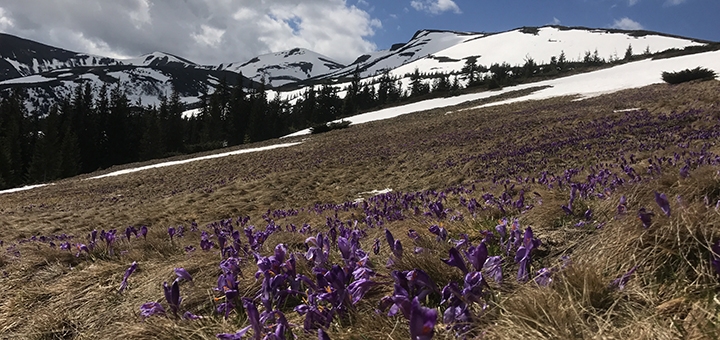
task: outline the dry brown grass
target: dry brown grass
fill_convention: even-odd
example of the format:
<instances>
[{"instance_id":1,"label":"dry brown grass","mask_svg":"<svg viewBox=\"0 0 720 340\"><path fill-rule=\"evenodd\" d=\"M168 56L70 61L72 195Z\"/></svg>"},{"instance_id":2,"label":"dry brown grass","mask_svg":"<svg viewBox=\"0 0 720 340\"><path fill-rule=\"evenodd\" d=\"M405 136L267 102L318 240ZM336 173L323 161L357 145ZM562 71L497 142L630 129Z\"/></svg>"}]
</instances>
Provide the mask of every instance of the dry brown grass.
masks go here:
<instances>
[{"instance_id":1,"label":"dry brown grass","mask_svg":"<svg viewBox=\"0 0 720 340\"><path fill-rule=\"evenodd\" d=\"M612 111L640 106L657 115L693 108L707 110L707 119L695 121L693 128L711 127L720 116L720 81L676 85L655 85L573 103L572 98L559 98L473 110L439 109L313 136L297 147L198 162L97 180L68 179L49 187L0 196L0 238L6 242L0 253L0 339L87 339L106 338L213 339L218 332L234 332L248 323L242 314L226 320L214 315L219 253L199 250L199 232L188 232L171 244L166 228L196 221L202 228L211 221L248 215L255 226L265 226L260 216L269 209L308 208L317 203L339 203L357 198L361 192L389 187L397 191L410 192L474 183L478 189L471 197L503 191L503 186L491 181L518 164L525 164L522 176L611 161L617 156L571 144L565 153L498 154L461 163L462 158L520 146L530 146L564 136L583 136L581 124L600 118L621 118L625 114ZM490 305L477 322L479 336L489 339L519 338L558 339L704 339L717 338L720 309L719 285L709 266L710 244L720 237L720 213L704 204L704 195L716 200L720 194L718 168L702 167L683 180L674 171L636 185L625 185L605 199L577 200L577 210L591 208L602 229L573 227L579 218L565 216L559 206L567 202L567 190L526 184L526 197L536 208L521 214L513 210L507 214L532 228L543 242L533 269L557 265L561 255L571 255L572 265L555 276L549 288L512 282L516 266L506 262L506 283L494 287ZM406 254L395 268L384 268L390 252L382 228L370 229L362 244L367 249L375 237L382 239L381 253L370 257L375 269L387 283L390 269L424 268L439 285L462 277L459 271L438 261L447 257L448 244L437 244L426 228L438 221L415 215L386 225L404 245ZM407 321L375 314L373 302L393 290L388 285L372 290L347 323L334 325L328 331L333 339L403 339L408 337ZM9 244L34 235L71 234L81 243L92 229L118 229L120 235L128 225L151 227L147 239L118 240L114 257L101 246L89 255L51 249L45 244L29 242L17 246L20 258L6 250ZM207 317L195 322L156 317L141 321L138 307L146 301L163 301L161 282L174 280L174 267L185 267L195 279L181 284L182 309ZM494 207L459 222L443 221L453 238L464 232L476 243L481 237L478 229L491 229L502 214ZM285 243L292 252L304 252L304 236L287 233L272 234L260 251L267 255L277 243ZM325 218L334 214L305 211L277 222L282 225L310 223L314 231L324 230ZM243 263L243 286L249 296L258 289L252 257ZM674 211L670 218L663 216L652 198L655 190L667 193ZM629 142L625 154L634 153L640 161L654 155L670 155L680 149L670 144L664 151L644 152ZM609 288L609 283L637 264L638 270L623 291ZM644 230L634 215L641 206L655 211L653 227ZM140 264L124 294L117 293L123 272L135 260ZM616 204L623 193L628 199L628 215L616 218ZM362 218L362 211L339 212L340 221ZM416 229L424 238L416 244L407 237L407 229ZM455 337L441 325L437 327L437 338ZM310 267L298 260L298 271L310 274ZM188 255L182 247L193 244L198 250ZM420 254L411 254L415 245L426 249ZM289 312L291 322L301 324L299 317ZM542 205L531 194L534 190L542 196ZM456 196L446 204L458 208ZM720 153L716 143L708 150ZM599 145L601 137L587 141ZM302 339L314 336L297 332ZM635 140L631 130L625 138Z\"/></svg>"}]
</instances>

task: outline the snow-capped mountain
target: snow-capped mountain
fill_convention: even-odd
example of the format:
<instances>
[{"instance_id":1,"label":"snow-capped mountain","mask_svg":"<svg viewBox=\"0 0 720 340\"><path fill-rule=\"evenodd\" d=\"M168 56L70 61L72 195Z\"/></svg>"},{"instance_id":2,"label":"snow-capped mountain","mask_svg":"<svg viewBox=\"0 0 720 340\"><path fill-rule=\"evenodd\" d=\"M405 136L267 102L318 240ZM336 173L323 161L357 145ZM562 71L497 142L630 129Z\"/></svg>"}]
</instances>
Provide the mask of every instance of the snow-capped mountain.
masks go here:
<instances>
[{"instance_id":1,"label":"snow-capped mountain","mask_svg":"<svg viewBox=\"0 0 720 340\"><path fill-rule=\"evenodd\" d=\"M202 95L213 92L215 87L224 79L230 84L235 84L238 80L238 74L231 71L214 69L210 66L202 66L180 57L160 52L155 52L136 58L122 60L73 52L5 34L0 34L0 92L13 88L22 87L30 94L30 102L26 104L30 112L42 112L59 99L70 94L76 86L88 83L97 88L106 85L111 88L119 83L125 88L132 103L141 103L146 106L158 103L161 95L169 96L174 87L180 94L182 99L187 103L197 102ZM244 85L248 87L258 86L244 77Z\"/></svg>"},{"instance_id":2,"label":"snow-capped mountain","mask_svg":"<svg viewBox=\"0 0 720 340\"><path fill-rule=\"evenodd\" d=\"M110 58L78 53L50 46L29 40L6 34L0 33L0 81L22 77L62 68L116 65L121 65L120 61Z\"/></svg>"},{"instance_id":3,"label":"snow-capped mountain","mask_svg":"<svg viewBox=\"0 0 720 340\"><path fill-rule=\"evenodd\" d=\"M345 66L321 54L302 48L296 48L284 52L272 53L261 55L243 63L233 63L226 65L221 65L219 69L229 70L237 73L241 73L245 76L257 82L261 82L264 80L269 87L278 87L292 83L296 83L311 78L330 73L345 67Z\"/></svg>"},{"instance_id":4,"label":"snow-capped mountain","mask_svg":"<svg viewBox=\"0 0 720 340\"><path fill-rule=\"evenodd\" d=\"M200 66L191 61L174 55L162 52L153 52L136 58L119 60L124 65L144 66L149 67L178 67L182 68L191 67L196 67Z\"/></svg>"},{"instance_id":5,"label":"snow-capped mountain","mask_svg":"<svg viewBox=\"0 0 720 340\"><path fill-rule=\"evenodd\" d=\"M406 64L393 68L392 74L399 76L413 72L416 67L423 72L441 72L446 73L460 71L470 57L475 58L477 63L488 67L493 64L507 63L512 66L523 65L529 58L538 64L548 64L552 57L558 58L563 52L567 61L582 61L586 53L596 54L605 60L622 59L628 47L631 47L634 55L639 55L645 52L655 53L673 48L682 49L689 46L703 45L707 42L643 31L627 31L607 29L570 28L558 26L547 26L538 28L521 28L501 33L484 35L469 39Z\"/></svg>"},{"instance_id":6,"label":"snow-capped mountain","mask_svg":"<svg viewBox=\"0 0 720 340\"><path fill-rule=\"evenodd\" d=\"M353 74L357 68L362 78L374 76L387 70L392 70L445 49L475 38L483 37L486 34L461 32L432 30L422 30L417 32L407 43L394 45L388 50L383 50L360 56L351 65L331 73L324 75L318 78L334 78L345 77Z\"/></svg>"},{"instance_id":7,"label":"snow-capped mountain","mask_svg":"<svg viewBox=\"0 0 720 340\"><path fill-rule=\"evenodd\" d=\"M425 30L418 31L407 43L393 45L390 49L375 52L358 57L352 65L343 65L323 55L301 48L261 55L245 62L216 65L200 65L178 56L160 52L155 52L132 59L121 60L73 52L0 33L0 91L16 87L26 87L34 96L28 107L32 109L43 109L58 97L68 93L78 85L87 82L97 86L104 84L114 85L118 82L127 86L131 101L154 104L160 94L168 94L174 86L188 104L195 102L204 94L213 92L215 87L223 80L233 85L242 73L245 85L256 87L264 80L267 88L279 91L282 98L295 98L304 91L303 86L330 80L343 97L343 88L357 69L366 82L371 82L385 71L398 78L406 87L410 82L408 75L416 69L425 74L438 72L459 74L468 59L485 66L503 62L517 67L530 58L539 64L548 63L553 57L559 58L562 52L568 61L579 61L588 53L595 53L605 60L623 57L629 46L636 55L647 51L653 53L673 48L678 49L706 44L710 42L646 31L627 31L610 29L572 28L560 26L546 26L538 28L526 27L499 33L484 33Z\"/></svg>"}]
</instances>

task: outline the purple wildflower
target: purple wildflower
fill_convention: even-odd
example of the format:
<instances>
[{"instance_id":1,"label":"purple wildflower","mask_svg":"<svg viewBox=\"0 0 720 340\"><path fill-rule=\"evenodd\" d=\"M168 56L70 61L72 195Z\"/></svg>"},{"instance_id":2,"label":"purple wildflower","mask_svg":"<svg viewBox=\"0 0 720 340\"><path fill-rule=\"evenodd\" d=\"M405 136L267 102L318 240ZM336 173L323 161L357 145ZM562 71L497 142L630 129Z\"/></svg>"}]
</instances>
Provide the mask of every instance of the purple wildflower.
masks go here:
<instances>
[{"instance_id":1,"label":"purple wildflower","mask_svg":"<svg viewBox=\"0 0 720 340\"><path fill-rule=\"evenodd\" d=\"M162 305L157 302L147 302L140 307L140 313L143 318L147 318L154 315L164 315L166 314L165 310L162 306Z\"/></svg>"},{"instance_id":2,"label":"purple wildflower","mask_svg":"<svg viewBox=\"0 0 720 340\"><path fill-rule=\"evenodd\" d=\"M656 203L658 204L663 212L666 216L670 217L671 212L669 202L666 195L663 193L658 193L656 190L654 193Z\"/></svg>"},{"instance_id":3,"label":"purple wildflower","mask_svg":"<svg viewBox=\"0 0 720 340\"><path fill-rule=\"evenodd\" d=\"M623 290L625 286L629 280L632 274L636 271L637 267L638 266L634 266L627 272L620 277L616 279L611 282L610 287L614 287L620 289L618 290Z\"/></svg>"},{"instance_id":4,"label":"purple wildflower","mask_svg":"<svg viewBox=\"0 0 720 340\"><path fill-rule=\"evenodd\" d=\"M411 340L428 340L432 338L434 334L434 328L437 321L437 310L421 306L417 297L415 297L411 304L410 315L409 319L410 323L410 330Z\"/></svg>"},{"instance_id":5,"label":"purple wildflower","mask_svg":"<svg viewBox=\"0 0 720 340\"><path fill-rule=\"evenodd\" d=\"M454 247L449 250L449 259L441 259L443 262L451 266L453 266L458 268L464 273L462 274L467 274L468 270L464 261L464 260L458 250Z\"/></svg>"},{"instance_id":6,"label":"purple wildflower","mask_svg":"<svg viewBox=\"0 0 720 340\"><path fill-rule=\"evenodd\" d=\"M175 268L174 271L178 278L183 279L187 281L192 281L192 277L186 269L182 268Z\"/></svg>"},{"instance_id":7,"label":"purple wildflower","mask_svg":"<svg viewBox=\"0 0 720 340\"><path fill-rule=\"evenodd\" d=\"M136 270L138 265L136 261L135 260L127 270L126 270L121 283L119 291L120 292L122 293L127 287L127 281L130 275Z\"/></svg>"},{"instance_id":8,"label":"purple wildflower","mask_svg":"<svg viewBox=\"0 0 720 340\"><path fill-rule=\"evenodd\" d=\"M648 212L647 212L645 208L641 208L638 212L638 217L641 221L645 229L649 228L652 223L651 217L655 215L652 211Z\"/></svg>"}]
</instances>

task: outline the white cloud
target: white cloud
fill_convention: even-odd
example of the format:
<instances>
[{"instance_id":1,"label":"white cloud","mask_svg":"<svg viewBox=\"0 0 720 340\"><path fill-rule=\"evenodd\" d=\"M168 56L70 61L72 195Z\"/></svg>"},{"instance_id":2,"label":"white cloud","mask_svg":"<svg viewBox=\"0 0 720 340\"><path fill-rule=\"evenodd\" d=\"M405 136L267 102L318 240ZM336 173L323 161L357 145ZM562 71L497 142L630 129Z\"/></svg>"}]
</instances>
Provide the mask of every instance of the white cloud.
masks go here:
<instances>
[{"instance_id":1,"label":"white cloud","mask_svg":"<svg viewBox=\"0 0 720 340\"><path fill-rule=\"evenodd\" d=\"M641 0L629 0L629 1L628 5L631 6L633 6L639 2Z\"/></svg>"},{"instance_id":2,"label":"white cloud","mask_svg":"<svg viewBox=\"0 0 720 340\"><path fill-rule=\"evenodd\" d=\"M614 21L614 22L611 26L612 28L628 30L639 30L643 29L643 26L639 23L627 17L623 17L623 18Z\"/></svg>"},{"instance_id":3,"label":"white cloud","mask_svg":"<svg viewBox=\"0 0 720 340\"><path fill-rule=\"evenodd\" d=\"M6 15L5 11L1 6L0 8L0 30L5 31L9 29L11 27L13 27L13 23L11 19L7 18Z\"/></svg>"},{"instance_id":4,"label":"white cloud","mask_svg":"<svg viewBox=\"0 0 720 340\"><path fill-rule=\"evenodd\" d=\"M309 49L346 63L352 62L359 55L375 50L376 46L370 39L383 24L358 6L366 6L367 1L329 0L278 0L268 1L246 0L127 0L123 1L47 0L4 1L0 10L0 28L4 32L70 50L110 56L137 56L155 51L168 52L202 64L216 64L246 61L260 54L300 47Z\"/></svg>"},{"instance_id":5,"label":"white cloud","mask_svg":"<svg viewBox=\"0 0 720 340\"><path fill-rule=\"evenodd\" d=\"M411 0L411 5L414 9L420 11L424 11L433 14L440 14L447 11L452 11L457 14L462 13L458 5L452 0Z\"/></svg>"},{"instance_id":6,"label":"white cloud","mask_svg":"<svg viewBox=\"0 0 720 340\"><path fill-rule=\"evenodd\" d=\"M553 20L549 23L552 25L560 25L561 23L561 22L558 18L554 17L553 16Z\"/></svg>"},{"instance_id":7,"label":"white cloud","mask_svg":"<svg viewBox=\"0 0 720 340\"><path fill-rule=\"evenodd\" d=\"M686 0L666 0L665 4L666 6L670 6L679 5L684 3L688 1Z\"/></svg>"}]
</instances>

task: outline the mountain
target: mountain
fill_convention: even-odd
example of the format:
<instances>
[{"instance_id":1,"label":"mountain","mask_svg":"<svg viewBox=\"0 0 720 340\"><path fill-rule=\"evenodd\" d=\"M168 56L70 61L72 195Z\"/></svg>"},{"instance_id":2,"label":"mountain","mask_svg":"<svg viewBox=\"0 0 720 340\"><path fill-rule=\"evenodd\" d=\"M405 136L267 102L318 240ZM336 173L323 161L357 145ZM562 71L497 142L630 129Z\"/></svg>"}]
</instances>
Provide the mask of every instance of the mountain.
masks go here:
<instances>
[{"instance_id":1,"label":"mountain","mask_svg":"<svg viewBox=\"0 0 720 340\"><path fill-rule=\"evenodd\" d=\"M428 56L437 52L475 38L485 36L481 33L475 33L448 31L431 30L422 30L417 32L407 43L394 45L388 50L383 50L363 55L359 57L350 65L337 71L326 74L317 78L333 78L346 77L352 75L356 69L360 72L360 76L363 78L377 75L386 70L391 70L414 61Z\"/></svg>"},{"instance_id":2,"label":"mountain","mask_svg":"<svg viewBox=\"0 0 720 340\"><path fill-rule=\"evenodd\" d=\"M0 81L22 77L62 68L97 66L120 65L120 61L110 58L78 53L50 46L29 40L6 34L0 33Z\"/></svg>"},{"instance_id":3,"label":"mountain","mask_svg":"<svg viewBox=\"0 0 720 340\"><path fill-rule=\"evenodd\" d=\"M407 86L410 82L407 76L417 70L424 74L439 73L460 73L468 59L487 67L495 63L519 66L532 59L536 64L545 64L563 54L568 61L579 61L590 53L606 60L622 58L629 46L635 54L706 45L710 42L646 31L633 31L556 26L551 25L542 27L525 27L498 33L461 32L437 30L420 30L408 42L394 45L389 49L370 53L359 57L351 65L345 65L307 49L297 48L282 52L263 54L248 61L217 65L200 65L178 56L157 51L135 58L122 60L73 52L5 34L0 34L0 91L23 86L33 94L33 102L28 104L29 109L43 110L60 96L67 94L76 86L88 81L97 86L104 84L114 85L119 82L127 86L131 101L146 104L157 103L159 95L170 93L173 87L177 89L186 103L198 102L201 95L213 92L215 87L224 79L228 84L235 84L241 73L244 87L256 87L264 80L268 89L279 91L284 98L295 98L309 84L332 82L341 92L357 69L362 78L371 81L384 72L388 72Z\"/></svg>"},{"instance_id":4,"label":"mountain","mask_svg":"<svg viewBox=\"0 0 720 340\"><path fill-rule=\"evenodd\" d=\"M24 88L30 95L30 101L26 106L30 112L43 112L60 98L69 95L77 85L88 83L97 88L105 84L111 87L121 83L127 91L129 99L134 103L141 103L145 105L158 103L161 95L169 96L174 89L179 92L183 101L187 103L197 102L202 95L213 92L215 87L223 80L232 85L237 83L239 76L236 72L199 65L180 57L161 52L155 52L132 59L116 59L79 53L54 47L6 34L0 34L0 92L19 87ZM246 78L242 78L244 87L256 87L260 85Z\"/></svg>"},{"instance_id":5,"label":"mountain","mask_svg":"<svg viewBox=\"0 0 720 340\"><path fill-rule=\"evenodd\" d=\"M307 79L330 73L344 68L345 66L321 54L302 48L296 48L284 52L272 53L261 55L243 63L233 63L226 65L221 65L219 69L227 70L242 74L257 82L261 82L264 79L267 85L274 88L289 84L303 81Z\"/></svg>"},{"instance_id":6,"label":"mountain","mask_svg":"<svg viewBox=\"0 0 720 340\"><path fill-rule=\"evenodd\" d=\"M183 68L192 67L196 67L200 66L191 61L174 55L162 52L153 52L136 58L119 60L121 63L127 65L154 67L178 67Z\"/></svg>"},{"instance_id":7,"label":"mountain","mask_svg":"<svg viewBox=\"0 0 720 340\"><path fill-rule=\"evenodd\" d=\"M634 55L639 55L645 52L654 53L673 48L680 49L687 47L704 45L710 42L646 31L630 31L611 29L594 29L575 27L545 26L540 28L526 27L500 33L477 36L413 61L393 68L393 74L400 75L411 73L416 67L423 72L453 72L460 71L468 58L474 58L478 64L488 67L493 64L509 63L511 66L522 65L530 58L537 64L549 64L552 57L558 58L563 53L568 61L581 61L587 53L594 54L597 50L597 55L605 60L622 59L628 47L631 47Z\"/></svg>"}]
</instances>

